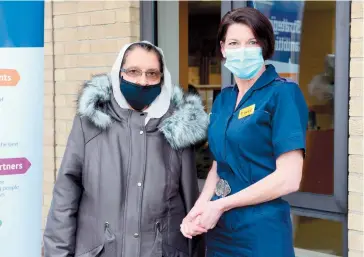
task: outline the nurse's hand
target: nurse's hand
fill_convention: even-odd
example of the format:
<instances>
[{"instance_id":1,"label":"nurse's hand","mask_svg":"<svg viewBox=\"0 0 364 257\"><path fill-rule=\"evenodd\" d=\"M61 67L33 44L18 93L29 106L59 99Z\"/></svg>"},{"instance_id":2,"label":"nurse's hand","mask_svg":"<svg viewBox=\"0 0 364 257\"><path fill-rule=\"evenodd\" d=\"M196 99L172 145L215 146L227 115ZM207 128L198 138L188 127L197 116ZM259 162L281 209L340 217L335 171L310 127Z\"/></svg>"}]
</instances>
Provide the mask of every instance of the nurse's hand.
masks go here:
<instances>
[{"instance_id":1,"label":"nurse's hand","mask_svg":"<svg viewBox=\"0 0 364 257\"><path fill-rule=\"evenodd\" d=\"M180 230L183 235L187 238L193 239L191 238L194 236L199 235L207 232L207 230L199 225L199 220L200 216L199 216L194 220L192 221L188 220L185 218L180 226L181 227Z\"/></svg>"},{"instance_id":2,"label":"nurse's hand","mask_svg":"<svg viewBox=\"0 0 364 257\"><path fill-rule=\"evenodd\" d=\"M215 227L219 220L221 216L224 212L224 208L220 201L216 200L217 201L210 201L204 206L204 210L202 212L196 213L196 217L200 215L201 215L199 223L201 226L207 229L212 229Z\"/></svg>"},{"instance_id":3,"label":"nurse's hand","mask_svg":"<svg viewBox=\"0 0 364 257\"><path fill-rule=\"evenodd\" d=\"M208 201L197 201L194 205L194 206L189 212L185 218L185 220L192 221L196 220L197 217L201 214L202 214L205 209L206 205L210 202Z\"/></svg>"},{"instance_id":4,"label":"nurse's hand","mask_svg":"<svg viewBox=\"0 0 364 257\"><path fill-rule=\"evenodd\" d=\"M183 220L182 224L181 225L181 231L184 236L188 238L192 238L192 236L195 236L207 232L207 229L199 225L200 217L198 214L203 212L206 204L209 202L205 201L197 201L194 206Z\"/></svg>"}]
</instances>

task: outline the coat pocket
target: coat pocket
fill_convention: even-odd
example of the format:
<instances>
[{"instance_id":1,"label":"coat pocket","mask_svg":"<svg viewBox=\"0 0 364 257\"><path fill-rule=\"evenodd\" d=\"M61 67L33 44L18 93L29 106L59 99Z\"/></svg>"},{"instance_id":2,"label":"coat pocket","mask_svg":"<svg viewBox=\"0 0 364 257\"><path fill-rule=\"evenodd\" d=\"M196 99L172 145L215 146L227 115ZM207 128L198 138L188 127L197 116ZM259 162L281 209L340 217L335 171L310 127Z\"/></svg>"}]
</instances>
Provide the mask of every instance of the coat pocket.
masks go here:
<instances>
[{"instance_id":1,"label":"coat pocket","mask_svg":"<svg viewBox=\"0 0 364 257\"><path fill-rule=\"evenodd\" d=\"M86 252L76 255L74 256L77 257L117 257L116 252L116 239L115 235L111 232L110 226L108 222L105 222L104 227L104 241L99 245Z\"/></svg>"},{"instance_id":2,"label":"coat pocket","mask_svg":"<svg viewBox=\"0 0 364 257\"><path fill-rule=\"evenodd\" d=\"M94 248L88 252L84 253L80 255L76 255L76 257L99 257L101 252L102 252L104 248L104 244L102 244Z\"/></svg>"},{"instance_id":3,"label":"coat pocket","mask_svg":"<svg viewBox=\"0 0 364 257\"><path fill-rule=\"evenodd\" d=\"M182 234L179 229L179 226L184 216L182 215L172 215L174 216L169 216L156 220L155 233L156 234L151 257L189 257L188 250L188 240Z\"/></svg>"}]
</instances>

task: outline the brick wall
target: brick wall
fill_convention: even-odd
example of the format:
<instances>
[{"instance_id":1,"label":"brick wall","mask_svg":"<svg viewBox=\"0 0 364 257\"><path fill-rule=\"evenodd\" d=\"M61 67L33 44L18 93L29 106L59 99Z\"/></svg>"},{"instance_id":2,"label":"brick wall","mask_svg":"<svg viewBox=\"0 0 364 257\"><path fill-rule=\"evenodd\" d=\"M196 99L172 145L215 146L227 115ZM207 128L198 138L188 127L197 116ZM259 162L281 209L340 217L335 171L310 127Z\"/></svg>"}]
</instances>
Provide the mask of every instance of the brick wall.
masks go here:
<instances>
[{"instance_id":1,"label":"brick wall","mask_svg":"<svg viewBox=\"0 0 364 257\"><path fill-rule=\"evenodd\" d=\"M62 159L75 111L75 100L81 84L93 74L109 71L121 47L125 44L139 39L139 1L81 1L51 2L47 1L45 9L45 98L44 125L44 165L43 194L43 229L45 224L47 214L50 206L54 181Z\"/></svg>"},{"instance_id":2,"label":"brick wall","mask_svg":"<svg viewBox=\"0 0 364 257\"><path fill-rule=\"evenodd\" d=\"M364 3L360 1L352 1L351 16L351 44L350 79L349 128L349 215L348 220L349 232L348 236L349 240L349 257L359 257L364 256L364 230L363 225L364 215L363 194L364 190L363 186L363 114L364 64L363 38L364 22Z\"/></svg>"}]
</instances>

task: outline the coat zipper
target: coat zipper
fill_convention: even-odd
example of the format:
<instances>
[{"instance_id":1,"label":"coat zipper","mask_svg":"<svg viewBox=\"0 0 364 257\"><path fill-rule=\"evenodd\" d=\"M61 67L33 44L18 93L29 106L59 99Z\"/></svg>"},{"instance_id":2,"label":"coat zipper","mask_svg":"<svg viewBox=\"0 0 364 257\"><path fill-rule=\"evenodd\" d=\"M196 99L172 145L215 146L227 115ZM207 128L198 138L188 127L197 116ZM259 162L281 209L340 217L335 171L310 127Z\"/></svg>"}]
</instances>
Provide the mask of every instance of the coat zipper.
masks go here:
<instances>
[{"instance_id":1,"label":"coat zipper","mask_svg":"<svg viewBox=\"0 0 364 257\"><path fill-rule=\"evenodd\" d=\"M111 230L109 222L105 222L104 227L104 236L105 236L107 241L112 241L114 237L114 235Z\"/></svg>"},{"instance_id":2,"label":"coat zipper","mask_svg":"<svg viewBox=\"0 0 364 257\"><path fill-rule=\"evenodd\" d=\"M129 182L130 172L131 174L131 167L130 169L131 163L131 154L132 150L131 133L130 120L132 115L132 111L130 110L129 109L127 124L129 131L129 142L128 165L128 169L126 181L126 200L124 204L123 213L123 227L125 230L126 220L126 215L125 215L127 203ZM123 235L121 243L122 255L123 257L124 253L125 237Z\"/></svg>"},{"instance_id":3,"label":"coat zipper","mask_svg":"<svg viewBox=\"0 0 364 257\"><path fill-rule=\"evenodd\" d=\"M144 165L141 183L142 183L142 187L140 187L140 200L138 212L139 212L138 223L138 229L140 232L141 223L140 225L142 213L141 208L142 210L143 190L143 186L145 177L146 169L147 149L147 142L146 125L143 129L142 127L142 131L144 131L143 136L143 141L144 145L143 149L145 149L144 152ZM142 240L139 240L138 255L138 256L140 255L141 241Z\"/></svg>"},{"instance_id":4,"label":"coat zipper","mask_svg":"<svg viewBox=\"0 0 364 257\"><path fill-rule=\"evenodd\" d=\"M109 230L110 225L109 222L105 222L104 227L105 233L108 228Z\"/></svg>"},{"instance_id":5,"label":"coat zipper","mask_svg":"<svg viewBox=\"0 0 364 257\"><path fill-rule=\"evenodd\" d=\"M163 241L161 233L161 227L160 229L161 224L158 220L155 224L155 230L156 230L155 234L155 238L152 250L152 256L162 256L163 252L162 249L162 245Z\"/></svg>"}]
</instances>

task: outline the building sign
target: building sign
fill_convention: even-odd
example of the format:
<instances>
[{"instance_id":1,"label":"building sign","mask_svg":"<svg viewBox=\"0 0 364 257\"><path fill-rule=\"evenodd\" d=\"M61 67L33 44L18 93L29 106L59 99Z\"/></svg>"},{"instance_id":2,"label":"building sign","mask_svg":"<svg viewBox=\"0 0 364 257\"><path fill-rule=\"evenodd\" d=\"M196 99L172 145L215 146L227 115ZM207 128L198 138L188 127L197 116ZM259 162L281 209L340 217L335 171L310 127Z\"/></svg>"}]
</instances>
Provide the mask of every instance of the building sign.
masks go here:
<instances>
[{"instance_id":1,"label":"building sign","mask_svg":"<svg viewBox=\"0 0 364 257\"><path fill-rule=\"evenodd\" d=\"M248 6L252 7L258 10L268 17L273 26L275 37L275 55L267 62L274 65L281 76L290 78L294 80L298 81L300 48L301 40L302 24L304 5L304 1L248 1Z\"/></svg>"}]
</instances>

